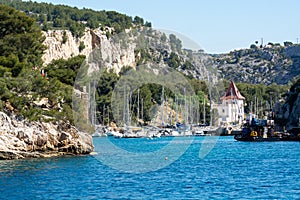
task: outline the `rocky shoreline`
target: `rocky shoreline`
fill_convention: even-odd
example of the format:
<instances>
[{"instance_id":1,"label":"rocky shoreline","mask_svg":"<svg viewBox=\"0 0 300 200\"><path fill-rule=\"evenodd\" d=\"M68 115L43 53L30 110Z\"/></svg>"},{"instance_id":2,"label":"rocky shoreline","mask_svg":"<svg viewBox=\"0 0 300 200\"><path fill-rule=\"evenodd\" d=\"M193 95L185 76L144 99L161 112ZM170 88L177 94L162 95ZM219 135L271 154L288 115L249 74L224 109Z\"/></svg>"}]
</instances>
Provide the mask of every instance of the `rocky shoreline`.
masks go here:
<instances>
[{"instance_id":1,"label":"rocky shoreline","mask_svg":"<svg viewBox=\"0 0 300 200\"><path fill-rule=\"evenodd\" d=\"M53 157L65 155L82 155L91 153L94 148L91 135L79 131L74 127L64 122L28 122L14 115L10 116L0 111L0 160L2 160L32 158L38 158Z\"/></svg>"}]
</instances>

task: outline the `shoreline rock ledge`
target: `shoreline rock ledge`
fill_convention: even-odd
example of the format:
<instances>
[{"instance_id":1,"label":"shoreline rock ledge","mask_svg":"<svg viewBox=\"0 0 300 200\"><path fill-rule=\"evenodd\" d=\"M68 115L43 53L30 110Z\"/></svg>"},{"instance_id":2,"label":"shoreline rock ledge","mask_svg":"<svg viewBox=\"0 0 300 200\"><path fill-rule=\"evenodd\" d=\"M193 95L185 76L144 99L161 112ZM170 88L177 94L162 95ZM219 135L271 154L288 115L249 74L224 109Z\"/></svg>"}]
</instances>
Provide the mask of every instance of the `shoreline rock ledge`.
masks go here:
<instances>
[{"instance_id":1,"label":"shoreline rock ledge","mask_svg":"<svg viewBox=\"0 0 300 200\"><path fill-rule=\"evenodd\" d=\"M82 155L91 153L94 148L91 134L81 132L77 130L72 126L63 122L28 122L13 115L10 117L6 114L0 111L0 160L22 159L27 158L38 158L53 157L65 155Z\"/></svg>"}]
</instances>

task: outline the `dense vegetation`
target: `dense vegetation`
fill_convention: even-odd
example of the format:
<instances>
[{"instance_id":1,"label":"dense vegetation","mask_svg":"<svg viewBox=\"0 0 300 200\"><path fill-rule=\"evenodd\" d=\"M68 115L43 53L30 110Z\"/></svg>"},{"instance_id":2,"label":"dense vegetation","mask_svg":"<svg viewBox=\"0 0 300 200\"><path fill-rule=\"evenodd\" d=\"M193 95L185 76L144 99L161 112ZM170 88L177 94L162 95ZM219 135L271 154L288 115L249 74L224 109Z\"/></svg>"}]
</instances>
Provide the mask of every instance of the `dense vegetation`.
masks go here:
<instances>
[{"instance_id":1,"label":"dense vegetation","mask_svg":"<svg viewBox=\"0 0 300 200\"><path fill-rule=\"evenodd\" d=\"M255 100L257 105L258 111L261 117L263 111L270 111L271 107L275 105L275 103L279 101L288 90L290 86L274 85L268 86L260 84L235 83L244 97L246 97L245 108L246 113L254 112ZM105 72L98 83L97 92L98 111L97 115L100 122L105 124L114 120L111 105L111 99L114 87L120 78L117 74L111 71L112 72ZM206 102L205 107L206 122L209 122L210 118L209 97L208 85L203 81L191 78L189 79L190 83L195 92L196 96L191 97L194 101L192 103L195 108L199 108L198 112L199 119L198 123L202 123L204 122L202 117L204 112L203 103ZM147 84L140 88L140 99L143 99L143 111L139 109L139 113L144 112L143 120L147 121L151 120L151 108L156 104L161 104L161 100L162 86L155 84ZM137 116L137 91L133 91L130 101L132 103L131 107L132 119L135 120ZM176 98L172 92L165 88L165 97L169 102L173 102L171 106L175 111L175 106ZM224 88L229 87L229 81L224 81ZM194 110L194 118L196 118L196 111ZM182 101L185 97L181 97ZM224 93L220 92L221 96Z\"/></svg>"},{"instance_id":2,"label":"dense vegetation","mask_svg":"<svg viewBox=\"0 0 300 200\"><path fill-rule=\"evenodd\" d=\"M289 92L285 95L287 100L286 102L289 104L290 108L290 112L292 111L294 104L297 99L300 92L300 77L299 79L295 81L295 82L291 87Z\"/></svg>"},{"instance_id":3,"label":"dense vegetation","mask_svg":"<svg viewBox=\"0 0 300 200\"><path fill-rule=\"evenodd\" d=\"M66 61L55 61L45 69L41 67L42 63L41 57L45 48L42 44L44 38L40 30L36 25L35 20L25 14L7 6L0 5L0 89L1 107L9 110L31 120L36 120L45 119L43 120L59 119L72 121L72 113L71 109L72 95L72 88L76 75L76 71L83 61L84 57L76 57ZM43 103L39 102L44 99Z\"/></svg>"},{"instance_id":4,"label":"dense vegetation","mask_svg":"<svg viewBox=\"0 0 300 200\"><path fill-rule=\"evenodd\" d=\"M82 31L87 26L91 28L109 26L114 27L116 32L135 25L145 25L143 19L138 17L133 18L114 12L102 11L98 12L86 9L81 10L65 6L55 6L51 4L29 2L0 0L0 3L9 4L25 12L21 12L0 4L0 107L10 110L30 120L64 120L73 123L72 108L72 92L76 76L80 67L85 60L85 56L78 56L65 60L55 60L47 66L43 67L41 57L45 48L42 44L45 38L41 35L41 28L35 23L35 19L42 28L69 28L75 35L80 36ZM271 104L282 98L289 88L285 86L271 85L236 83L239 90L247 98L246 112L251 112L255 99L259 99L260 108L269 108ZM113 120L111 104L111 96L114 86L120 78L131 67L124 67L119 75L112 71L105 72L98 83L96 99L97 105L97 116L102 124ZM162 85L148 84L140 87L140 97L143 101L143 120L147 121L151 120L151 109L155 103L161 104L161 97ZM208 87L205 82L188 77L196 95L193 99L197 99L195 103L199 105L199 115L203 117L203 103L205 98L206 122L210 119ZM183 61L176 53L172 52L163 60L170 67L176 69L184 63L183 67L190 70L192 64L187 61ZM178 52L182 48L180 40L170 35L170 40L173 50ZM175 95L166 89L165 95L169 102L175 102ZM141 51L141 64L151 58L151 54ZM132 104L133 120L138 112L136 104ZM132 91L132 101L137 98L137 91ZM298 86L294 85L291 90L299 91ZM295 95L289 98L291 103ZM39 103L46 98L45 103ZM228 86L226 80L224 88ZM139 114L142 111L140 107Z\"/></svg>"},{"instance_id":5,"label":"dense vegetation","mask_svg":"<svg viewBox=\"0 0 300 200\"><path fill-rule=\"evenodd\" d=\"M28 15L35 19L38 24L45 30L52 29L67 29L71 31L73 35L79 37L83 35L85 27L88 27L93 29L101 27L103 30L107 27L112 27L117 34L133 26L138 26L143 25L151 27L151 23L145 21L141 18L137 16L133 19L129 16L113 11L96 11L89 9L80 9L73 7L62 5L56 5L45 3L39 3L30 1L12 0L0 0L0 4L8 5L16 9L24 12Z\"/></svg>"},{"instance_id":6,"label":"dense vegetation","mask_svg":"<svg viewBox=\"0 0 300 200\"><path fill-rule=\"evenodd\" d=\"M246 97L246 104L245 109L246 113L253 112L254 112L255 107L254 109L255 101L256 101L257 106L260 111L265 110L270 110L272 105L273 107L278 101L282 99L284 94L289 91L289 86L285 85L277 85L275 84L267 86L263 84L255 84L237 83L236 85L241 93L242 95Z\"/></svg>"},{"instance_id":7,"label":"dense vegetation","mask_svg":"<svg viewBox=\"0 0 300 200\"><path fill-rule=\"evenodd\" d=\"M153 115L153 110L150 109L156 106L161 104L162 92L162 86L158 84L146 84L139 88L140 107L137 106L138 93L137 90L133 91L127 91L132 93L130 100L129 98L130 106L130 112L132 115L131 117L134 124L136 121L138 111L139 113L139 119L142 119L142 121L148 122L152 119ZM112 71L103 73L97 85L97 93L96 97L97 105L97 116L101 124L107 124L107 123L115 120L113 116L111 105L111 100L113 91L117 83L121 77ZM195 100L195 104L199 104L199 111L199 115L203 116L203 106L200 107L203 103L205 98L208 103L208 89L205 83L201 81L195 79L191 79L190 83L195 91L196 96L193 97L193 99L198 98ZM175 98L174 94L167 88L164 88L164 99L171 103L171 108L175 110ZM209 108L206 103L206 114L207 118L206 121L209 121ZM177 98L181 98L181 101L183 101L185 97L176 97ZM143 113L143 118L141 114L141 113ZM124 74L125 72L120 73ZM190 101L190 98L187 99ZM180 103L183 104L183 102Z\"/></svg>"},{"instance_id":8,"label":"dense vegetation","mask_svg":"<svg viewBox=\"0 0 300 200\"><path fill-rule=\"evenodd\" d=\"M49 28L69 29L75 35L80 37L86 27L94 28L108 26L114 28L114 31L119 32L125 29L134 26L141 25L152 26L147 21L145 24L143 19L136 16L133 20L131 17L112 11L108 12L104 11L95 11L88 9L78 10L80 9L60 5L56 6L51 4L31 2L25 2L18 0L9 1L1 0L0 4L7 4L5 5L0 5L0 68L0 104L1 108L13 112L30 120L64 120L73 123L73 119L71 107L72 101L72 90L78 70L85 59L85 56L78 56L65 60L63 59L55 60L46 67L42 67L43 63L41 57L46 47L42 45L45 38L42 35L41 29L46 30ZM101 105L101 101L106 98L104 94L99 99ZM14 7L22 12L18 11L6 5ZM115 76L112 72L109 76ZM103 83L104 87L108 83Z\"/></svg>"},{"instance_id":9,"label":"dense vegetation","mask_svg":"<svg viewBox=\"0 0 300 200\"><path fill-rule=\"evenodd\" d=\"M21 72L23 68L28 68L28 66L38 65L42 64L41 57L45 48L42 43L45 39L42 34L39 28L35 26L35 22L34 19L28 17L23 13L17 11L12 8L6 6L0 5L0 67L0 75L3 76L6 72L11 73L13 77L18 76Z\"/></svg>"}]
</instances>

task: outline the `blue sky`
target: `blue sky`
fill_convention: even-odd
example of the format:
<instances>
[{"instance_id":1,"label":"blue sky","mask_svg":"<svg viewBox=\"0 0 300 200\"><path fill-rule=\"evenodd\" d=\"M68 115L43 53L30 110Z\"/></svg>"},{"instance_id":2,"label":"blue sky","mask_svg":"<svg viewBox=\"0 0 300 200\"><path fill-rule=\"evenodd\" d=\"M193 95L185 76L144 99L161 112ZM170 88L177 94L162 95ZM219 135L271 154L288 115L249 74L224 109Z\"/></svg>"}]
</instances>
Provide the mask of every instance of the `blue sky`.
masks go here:
<instances>
[{"instance_id":1,"label":"blue sky","mask_svg":"<svg viewBox=\"0 0 300 200\"><path fill-rule=\"evenodd\" d=\"M298 37L300 42L300 1L296 0L208 0L204 1L200 0L187 0L183 1L171 0L79 0L54 0L50 1L46 0L37 0L37 2L51 2L54 4L63 4L73 6L80 8L91 8L95 10L114 10L130 16L139 16L152 23L153 28L171 30L180 33L196 43L208 53L224 53L236 49L243 48L247 48L257 40L260 41L262 37L265 43L272 42L281 44L285 41L297 42Z\"/></svg>"}]
</instances>

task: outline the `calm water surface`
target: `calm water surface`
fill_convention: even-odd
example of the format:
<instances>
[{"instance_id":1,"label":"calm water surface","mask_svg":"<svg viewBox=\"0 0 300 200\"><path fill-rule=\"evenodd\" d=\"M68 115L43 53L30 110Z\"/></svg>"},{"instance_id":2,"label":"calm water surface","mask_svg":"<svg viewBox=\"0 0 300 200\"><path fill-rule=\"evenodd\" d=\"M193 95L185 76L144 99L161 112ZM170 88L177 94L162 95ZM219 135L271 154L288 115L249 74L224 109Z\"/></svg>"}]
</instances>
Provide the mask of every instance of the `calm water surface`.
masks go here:
<instances>
[{"instance_id":1,"label":"calm water surface","mask_svg":"<svg viewBox=\"0 0 300 200\"><path fill-rule=\"evenodd\" d=\"M41 159L5 161L0 161L0 199L231 199L300 199L300 142L273 142L251 143L234 141L233 137L220 137L211 152L203 159L199 159L199 150L205 141L201 136L193 139L191 144L185 153L173 163L164 168L155 171L144 173L128 173L113 169L103 164L93 156L87 156ZM142 139L115 139L110 140L116 145L130 152L152 152L166 146L173 138L161 138L152 140ZM104 138L94 138L96 150L100 151Z\"/></svg>"}]
</instances>

